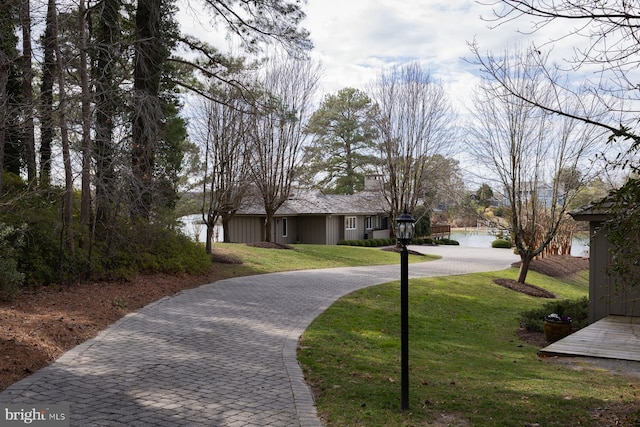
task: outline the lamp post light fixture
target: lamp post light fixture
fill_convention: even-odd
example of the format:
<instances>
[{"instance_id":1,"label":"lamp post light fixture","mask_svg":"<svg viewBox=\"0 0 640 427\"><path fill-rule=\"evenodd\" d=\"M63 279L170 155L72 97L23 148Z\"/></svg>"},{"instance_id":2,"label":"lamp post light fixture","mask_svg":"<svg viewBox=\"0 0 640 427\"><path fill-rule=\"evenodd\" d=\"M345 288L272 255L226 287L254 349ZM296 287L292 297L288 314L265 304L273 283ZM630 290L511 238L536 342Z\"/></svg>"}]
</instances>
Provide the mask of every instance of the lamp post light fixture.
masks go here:
<instances>
[{"instance_id":1,"label":"lamp post light fixture","mask_svg":"<svg viewBox=\"0 0 640 427\"><path fill-rule=\"evenodd\" d=\"M401 409L406 411L409 407L409 357L408 304L408 251L407 246L411 241L414 235L415 227L415 220L407 211L406 205L404 212L396 218L396 236L402 247L401 250Z\"/></svg>"}]
</instances>

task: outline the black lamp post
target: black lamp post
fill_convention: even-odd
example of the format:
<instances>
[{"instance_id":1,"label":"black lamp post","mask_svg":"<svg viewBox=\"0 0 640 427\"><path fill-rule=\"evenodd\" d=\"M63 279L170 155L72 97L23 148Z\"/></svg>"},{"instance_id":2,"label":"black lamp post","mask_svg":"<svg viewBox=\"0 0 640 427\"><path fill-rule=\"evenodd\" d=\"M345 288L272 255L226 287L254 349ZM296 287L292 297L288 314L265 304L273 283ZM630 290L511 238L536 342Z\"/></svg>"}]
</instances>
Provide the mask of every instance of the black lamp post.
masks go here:
<instances>
[{"instance_id":1,"label":"black lamp post","mask_svg":"<svg viewBox=\"0 0 640 427\"><path fill-rule=\"evenodd\" d=\"M406 410L409 406L409 352L408 345L409 343L408 318L408 253L407 246L411 241L414 235L415 221L413 217L407 213L407 207L400 216L396 218L396 237L402 246L401 253L401 409Z\"/></svg>"}]
</instances>

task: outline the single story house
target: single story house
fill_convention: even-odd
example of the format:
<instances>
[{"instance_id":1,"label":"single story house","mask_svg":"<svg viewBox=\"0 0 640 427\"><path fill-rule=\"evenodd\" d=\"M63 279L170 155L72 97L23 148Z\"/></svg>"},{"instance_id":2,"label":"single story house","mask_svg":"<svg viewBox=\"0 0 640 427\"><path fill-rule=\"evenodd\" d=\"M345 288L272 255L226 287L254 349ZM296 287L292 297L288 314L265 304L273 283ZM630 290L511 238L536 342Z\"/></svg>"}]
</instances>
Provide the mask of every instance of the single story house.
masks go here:
<instances>
[{"instance_id":1,"label":"single story house","mask_svg":"<svg viewBox=\"0 0 640 427\"><path fill-rule=\"evenodd\" d=\"M611 257L607 235L606 221L610 218L606 204L601 204L588 207L571 213L572 217L578 221L588 221L590 226L589 291L589 322L593 323L608 316L640 317L640 286L626 287L622 285L612 276L607 271Z\"/></svg>"},{"instance_id":2,"label":"single story house","mask_svg":"<svg viewBox=\"0 0 640 427\"><path fill-rule=\"evenodd\" d=\"M341 240L353 240L379 238L390 238L389 206L381 191L369 189L353 195L341 195L325 194L316 190L294 190L290 196L276 212L273 223L271 241L284 244L299 243L335 245ZM256 198L247 203L229 221L228 230L231 242L242 243L258 242L263 240L263 233L266 216L261 199Z\"/></svg>"}]
</instances>

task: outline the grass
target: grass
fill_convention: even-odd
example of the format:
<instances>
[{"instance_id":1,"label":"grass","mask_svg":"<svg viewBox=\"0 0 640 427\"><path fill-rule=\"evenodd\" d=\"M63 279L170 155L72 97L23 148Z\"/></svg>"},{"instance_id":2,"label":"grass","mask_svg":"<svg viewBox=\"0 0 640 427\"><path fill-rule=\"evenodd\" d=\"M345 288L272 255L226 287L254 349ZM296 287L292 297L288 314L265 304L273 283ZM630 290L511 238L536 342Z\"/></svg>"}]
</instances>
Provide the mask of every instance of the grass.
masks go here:
<instances>
[{"instance_id":1,"label":"grass","mask_svg":"<svg viewBox=\"0 0 640 427\"><path fill-rule=\"evenodd\" d=\"M293 250L268 249L252 247L242 244L224 244L218 243L213 246L214 253L230 256L241 259L244 263L240 265L229 265L222 267L233 271L234 275L260 274L294 270L299 270L370 265L398 264L400 255L394 252L384 251L379 248L301 244L291 245ZM440 258L439 256L431 255L424 256L410 255L409 259L411 263L428 261Z\"/></svg>"},{"instance_id":2,"label":"grass","mask_svg":"<svg viewBox=\"0 0 640 427\"><path fill-rule=\"evenodd\" d=\"M302 337L298 354L308 380L317 392L317 408L328 426L406 426L441 425L484 426L578 426L600 425L594 419L594 414L603 413L624 425L640 425L640 413L637 408L639 381L599 371L582 372L537 358L537 348L520 341L515 335L519 316L523 311L541 306L545 302L492 284L493 277L515 278L518 270L510 269L499 272L410 280L410 411L400 412L400 338L399 283L395 282L358 291L341 299L315 320ZM566 298L578 298L588 294L584 274L569 282L530 272L527 281Z\"/></svg>"}]
</instances>

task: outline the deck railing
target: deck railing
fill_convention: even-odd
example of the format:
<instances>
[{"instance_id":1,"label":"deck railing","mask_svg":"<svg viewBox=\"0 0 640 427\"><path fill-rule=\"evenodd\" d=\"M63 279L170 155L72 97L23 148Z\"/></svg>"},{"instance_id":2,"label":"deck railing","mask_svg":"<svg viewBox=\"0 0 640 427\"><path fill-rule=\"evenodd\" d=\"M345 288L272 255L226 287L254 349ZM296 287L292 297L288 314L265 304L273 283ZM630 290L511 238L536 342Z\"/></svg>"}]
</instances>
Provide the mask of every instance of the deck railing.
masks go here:
<instances>
[{"instance_id":1,"label":"deck railing","mask_svg":"<svg viewBox=\"0 0 640 427\"><path fill-rule=\"evenodd\" d=\"M449 225L432 225L431 228L431 233L430 237L433 238L445 238L445 237L449 239L451 238L451 226Z\"/></svg>"}]
</instances>

